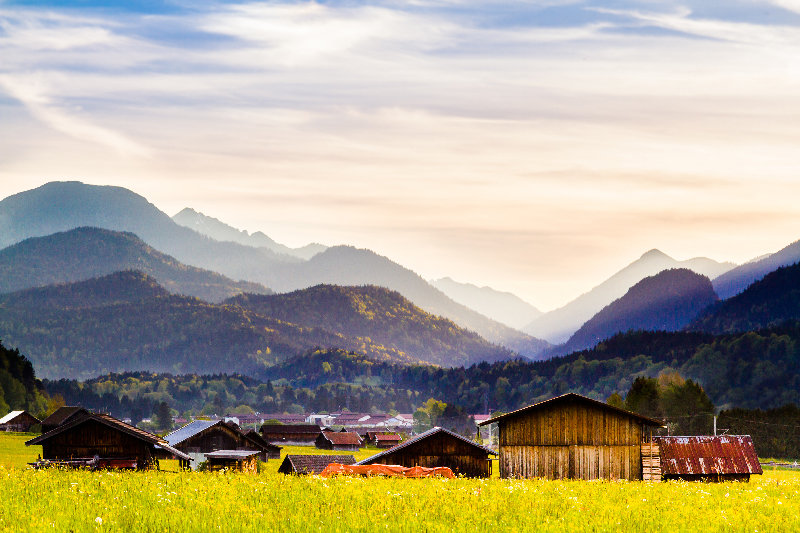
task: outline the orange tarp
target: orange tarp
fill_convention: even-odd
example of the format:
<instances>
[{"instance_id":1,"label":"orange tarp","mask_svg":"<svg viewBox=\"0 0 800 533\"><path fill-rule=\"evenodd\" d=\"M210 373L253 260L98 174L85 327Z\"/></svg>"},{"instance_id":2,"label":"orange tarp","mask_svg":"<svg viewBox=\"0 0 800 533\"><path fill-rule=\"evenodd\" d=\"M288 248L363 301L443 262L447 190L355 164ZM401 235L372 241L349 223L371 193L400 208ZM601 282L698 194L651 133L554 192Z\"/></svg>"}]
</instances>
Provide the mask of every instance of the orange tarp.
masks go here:
<instances>
[{"instance_id":1,"label":"orange tarp","mask_svg":"<svg viewBox=\"0 0 800 533\"><path fill-rule=\"evenodd\" d=\"M335 475L389 476L394 477L417 478L438 476L448 478L453 478L455 477L451 469L447 467L441 467L429 468L417 466L413 467L405 467L397 465L386 465L382 464L366 465L344 465L336 463L331 463L319 474L324 477L329 477Z\"/></svg>"}]
</instances>

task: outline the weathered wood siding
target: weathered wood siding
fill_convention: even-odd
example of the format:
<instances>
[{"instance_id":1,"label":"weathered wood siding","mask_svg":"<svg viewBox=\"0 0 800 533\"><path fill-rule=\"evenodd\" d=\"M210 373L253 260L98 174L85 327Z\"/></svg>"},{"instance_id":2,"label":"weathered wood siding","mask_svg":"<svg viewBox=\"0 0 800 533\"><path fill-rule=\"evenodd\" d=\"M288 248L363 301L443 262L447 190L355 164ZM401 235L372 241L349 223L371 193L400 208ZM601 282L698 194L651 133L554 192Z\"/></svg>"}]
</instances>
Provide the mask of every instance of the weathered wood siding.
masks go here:
<instances>
[{"instance_id":1,"label":"weathered wood siding","mask_svg":"<svg viewBox=\"0 0 800 533\"><path fill-rule=\"evenodd\" d=\"M257 460L255 456L241 459L217 458L208 458L208 471L220 471L224 470L250 473L254 474L258 472Z\"/></svg>"},{"instance_id":2,"label":"weathered wood siding","mask_svg":"<svg viewBox=\"0 0 800 533\"><path fill-rule=\"evenodd\" d=\"M91 458L96 455L103 458L136 458L140 468L153 463L152 446L122 431L116 430L98 422L91 420L72 429L54 436L42 443L42 458L50 460L67 460L75 458Z\"/></svg>"},{"instance_id":3,"label":"weathered wood siding","mask_svg":"<svg viewBox=\"0 0 800 533\"><path fill-rule=\"evenodd\" d=\"M548 406L499 421L500 446L499 450L500 476L506 478L513 477L522 478L543 477L553 479L569 478L580 479L642 479L640 444L642 440L642 424L634 418L590 404L578 402L569 402Z\"/></svg>"},{"instance_id":4,"label":"weathered wood siding","mask_svg":"<svg viewBox=\"0 0 800 533\"><path fill-rule=\"evenodd\" d=\"M460 440L443 433L439 433L393 453L390 451L379 460L383 464L390 464L408 467L418 466L427 467L449 467L456 475L460 474L469 477L488 477L490 473L490 463L488 455Z\"/></svg>"}]
</instances>

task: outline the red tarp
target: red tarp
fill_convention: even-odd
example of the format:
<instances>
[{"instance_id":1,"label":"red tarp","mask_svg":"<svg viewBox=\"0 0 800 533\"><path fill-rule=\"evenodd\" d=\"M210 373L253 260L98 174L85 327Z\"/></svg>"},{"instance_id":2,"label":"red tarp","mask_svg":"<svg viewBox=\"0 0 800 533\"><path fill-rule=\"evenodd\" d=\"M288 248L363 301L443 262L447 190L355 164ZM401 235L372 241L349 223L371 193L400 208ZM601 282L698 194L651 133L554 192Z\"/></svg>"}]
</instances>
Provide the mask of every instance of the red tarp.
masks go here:
<instances>
[{"instance_id":1,"label":"red tarp","mask_svg":"<svg viewBox=\"0 0 800 533\"><path fill-rule=\"evenodd\" d=\"M382 464L366 465L344 465L336 463L331 463L319 474L324 477L329 477L335 475L383 476L413 478L432 477L439 476L437 477L453 478L455 477L451 469L447 467L441 467L429 468L417 466L413 467L405 467L397 465L386 465Z\"/></svg>"}]
</instances>

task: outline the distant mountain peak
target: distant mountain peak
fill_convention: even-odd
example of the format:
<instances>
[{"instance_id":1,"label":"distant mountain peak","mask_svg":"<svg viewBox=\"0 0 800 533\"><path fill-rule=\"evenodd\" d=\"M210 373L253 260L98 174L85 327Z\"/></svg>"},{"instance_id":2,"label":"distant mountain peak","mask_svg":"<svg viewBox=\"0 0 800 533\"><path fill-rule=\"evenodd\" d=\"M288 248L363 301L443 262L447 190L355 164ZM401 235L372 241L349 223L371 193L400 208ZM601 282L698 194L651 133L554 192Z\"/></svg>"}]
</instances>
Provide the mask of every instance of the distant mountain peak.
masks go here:
<instances>
[{"instance_id":1,"label":"distant mountain peak","mask_svg":"<svg viewBox=\"0 0 800 533\"><path fill-rule=\"evenodd\" d=\"M659 250L654 248L648 251L641 256L639 260L651 260L655 259L664 260L675 261L670 256Z\"/></svg>"}]
</instances>

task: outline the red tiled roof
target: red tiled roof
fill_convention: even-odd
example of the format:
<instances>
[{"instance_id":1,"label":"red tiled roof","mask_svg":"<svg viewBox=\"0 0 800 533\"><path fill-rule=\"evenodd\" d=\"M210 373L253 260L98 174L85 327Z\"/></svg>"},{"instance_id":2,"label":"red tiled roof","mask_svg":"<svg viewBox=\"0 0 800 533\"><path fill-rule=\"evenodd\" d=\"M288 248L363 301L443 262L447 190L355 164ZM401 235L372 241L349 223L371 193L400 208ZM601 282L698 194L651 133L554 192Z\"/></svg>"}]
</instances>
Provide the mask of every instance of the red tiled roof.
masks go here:
<instances>
[{"instance_id":1,"label":"red tiled roof","mask_svg":"<svg viewBox=\"0 0 800 533\"><path fill-rule=\"evenodd\" d=\"M363 442L361 438L357 433L351 432L325 432L322 436L334 445L345 446L352 445L357 446L361 446Z\"/></svg>"}]
</instances>

